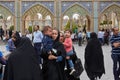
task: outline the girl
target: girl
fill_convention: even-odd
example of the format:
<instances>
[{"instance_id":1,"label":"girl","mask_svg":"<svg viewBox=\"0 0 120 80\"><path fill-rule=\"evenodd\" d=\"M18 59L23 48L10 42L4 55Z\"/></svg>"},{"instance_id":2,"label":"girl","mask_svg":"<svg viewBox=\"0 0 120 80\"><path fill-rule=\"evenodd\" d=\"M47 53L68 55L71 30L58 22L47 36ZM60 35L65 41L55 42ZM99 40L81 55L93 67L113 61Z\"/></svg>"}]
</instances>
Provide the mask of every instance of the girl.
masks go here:
<instances>
[{"instance_id":1,"label":"girl","mask_svg":"<svg viewBox=\"0 0 120 80\"><path fill-rule=\"evenodd\" d=\"M68 64L69 64L71 70L70 75L75 71L73 62L72 61L70 58L70 56L74 54L73 51L72 47L73 47L72 43L71 34L72 34L71 30L66 30L65 33L65 39L64 43L63 43L65 48L67 57L65 58L68 60Z\"/></svg>"}]
</instances>

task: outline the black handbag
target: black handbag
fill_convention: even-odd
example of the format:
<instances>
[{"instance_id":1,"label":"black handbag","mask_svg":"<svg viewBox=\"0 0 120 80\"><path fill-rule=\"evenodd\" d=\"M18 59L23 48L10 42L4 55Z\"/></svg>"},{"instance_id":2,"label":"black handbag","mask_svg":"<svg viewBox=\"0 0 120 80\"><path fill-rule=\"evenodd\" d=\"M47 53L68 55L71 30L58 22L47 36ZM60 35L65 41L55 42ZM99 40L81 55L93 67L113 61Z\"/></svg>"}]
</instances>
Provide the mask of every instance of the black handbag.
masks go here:
<instances>
[{"instance_id":1,"label":"black handbag","mask_svg":"<svg viewBox=\"0 0 120 80\"><path fill-rule=\"evenodd\" d=\"M72 76L76 77L77 78L81 75L84 70L82 63L80 59L81 58L77 58L74 64L75 72L73 72Z\"/></svg>"}]
</instances>

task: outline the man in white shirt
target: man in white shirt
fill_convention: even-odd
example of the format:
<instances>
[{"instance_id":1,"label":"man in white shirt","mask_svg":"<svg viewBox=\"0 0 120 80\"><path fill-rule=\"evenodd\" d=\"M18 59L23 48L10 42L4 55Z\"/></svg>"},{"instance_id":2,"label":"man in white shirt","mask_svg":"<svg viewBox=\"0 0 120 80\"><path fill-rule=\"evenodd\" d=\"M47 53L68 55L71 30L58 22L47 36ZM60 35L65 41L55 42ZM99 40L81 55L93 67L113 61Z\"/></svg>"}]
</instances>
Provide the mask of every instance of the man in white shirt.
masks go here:
<instances>
[{"instance_id":1,"label":"man in white shirt","mask_svg":"<svg viewBox=\"0 0 120 80\"><path fill-rule=\"evenodd\" d=\"M103 43L104 31L100 30L98 33L98 38L101 43L102 45Z\"/></svg>"},{"instance_id":2,"label":"man in white shirt","mask_svg":"<svg viewBox=\"0 0 120 80\"><path fill-rule=\"evenodd\" d=\"M41 61L40 53L41 55L40 50L41 52L41 45L43 37L43 35L41 31L39 30L39 26L37 26L39 25L35 26L35 30L33 34L33 38L34 36L33 40L34 46L36 53L39 57L40 64L42 64Z\"/></svg>"}]
</instances>

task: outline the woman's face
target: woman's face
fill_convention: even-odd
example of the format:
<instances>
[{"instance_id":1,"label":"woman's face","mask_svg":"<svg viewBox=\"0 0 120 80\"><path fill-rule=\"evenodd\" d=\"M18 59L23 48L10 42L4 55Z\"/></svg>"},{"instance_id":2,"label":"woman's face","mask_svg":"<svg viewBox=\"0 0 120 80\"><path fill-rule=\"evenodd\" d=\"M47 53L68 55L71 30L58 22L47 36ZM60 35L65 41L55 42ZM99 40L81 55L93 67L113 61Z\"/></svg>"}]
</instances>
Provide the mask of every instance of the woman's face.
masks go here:
<instances>
[{"instance_id":1,"label":"woman's face","mask_svg":"<svg viewBox=\"0 0 120 80\"><path fill-rule=\"evenodd\" d=\"M52 37L54 41L56 39L58 35L58 31L57 30L53 30L52 33Z\"/></svg>"},{"instance_id":2,"label":"woman's face","mask_svg":"<svg viewBox=\"0 0 120 80\"><path fill-rule=\"evenodd\" d=\"M64 42L64 36L61 32L60 35L60 42Z\"/></svg>"}]
</instances>

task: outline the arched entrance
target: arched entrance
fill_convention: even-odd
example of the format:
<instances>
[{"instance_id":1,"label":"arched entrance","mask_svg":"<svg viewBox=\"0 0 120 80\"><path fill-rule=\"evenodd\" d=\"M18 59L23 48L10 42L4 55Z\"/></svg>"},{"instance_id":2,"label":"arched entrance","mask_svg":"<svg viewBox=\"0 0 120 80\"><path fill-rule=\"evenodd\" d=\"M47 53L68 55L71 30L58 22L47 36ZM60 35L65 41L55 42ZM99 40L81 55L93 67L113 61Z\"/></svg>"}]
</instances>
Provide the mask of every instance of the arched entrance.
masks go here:
<instances>
[{"instance_id":1,"label":"arched entrance","mask_svg":"<svg viewBox=\"0 0 120 80\"><path fill-rule=\"evenodd\" d=\"M70 7L63 13L62 18L62 30L67 29L65 28L69 28L72 29L75 33L77 28L78 32L79 30L83 31L85 29L86 30L90 30L90 25L91 27L90 20L91 22L89 12L84 8L78 4L75 4Z\"/></svg>"},{"instance_id":2,"label":"arched entrance","mask_svg":"<svg viewBox=\"0 0 120 80\"><path fill-rule=\"evenodd\" d=\"M7 30L11 29L14 30L14 19L15 19L13 15L10 11L8 11L10 10L5 7L1 5L0 6L0 28L1 26L6 33L6 29Z\"/></svg>"},{"instance_id":3,"label":"arched entrance","mask_svg":"<svg viewBox=\"0 0 120 80\"><path fill-rule=\"evenodd\" d=\"M119 6L115 4L114 4L110 6L105 9L104 10L100 15L99 18L99 29L110 29L114 27L115 27L115 26L120 28L120 6Z\"/></svg>"},{"instance_id":4,"label":"arched entrance","mask_svg":"<svg viewBox=\"0 0 120 80\"><path fill-rule=\"evenodd\" d=\"M33 30L33 26L38 25L40 26L40 29L43 29L43 26L48 25L52 27L53 27L54 17L52 13L45 7L39 4L38 4L36 5L35 5L29 9L25 12L22 18L23 26L22 28L23 32L24 33L26 29L31 28L32 28L32 32Z\"/></svg>"}]
</instances>

